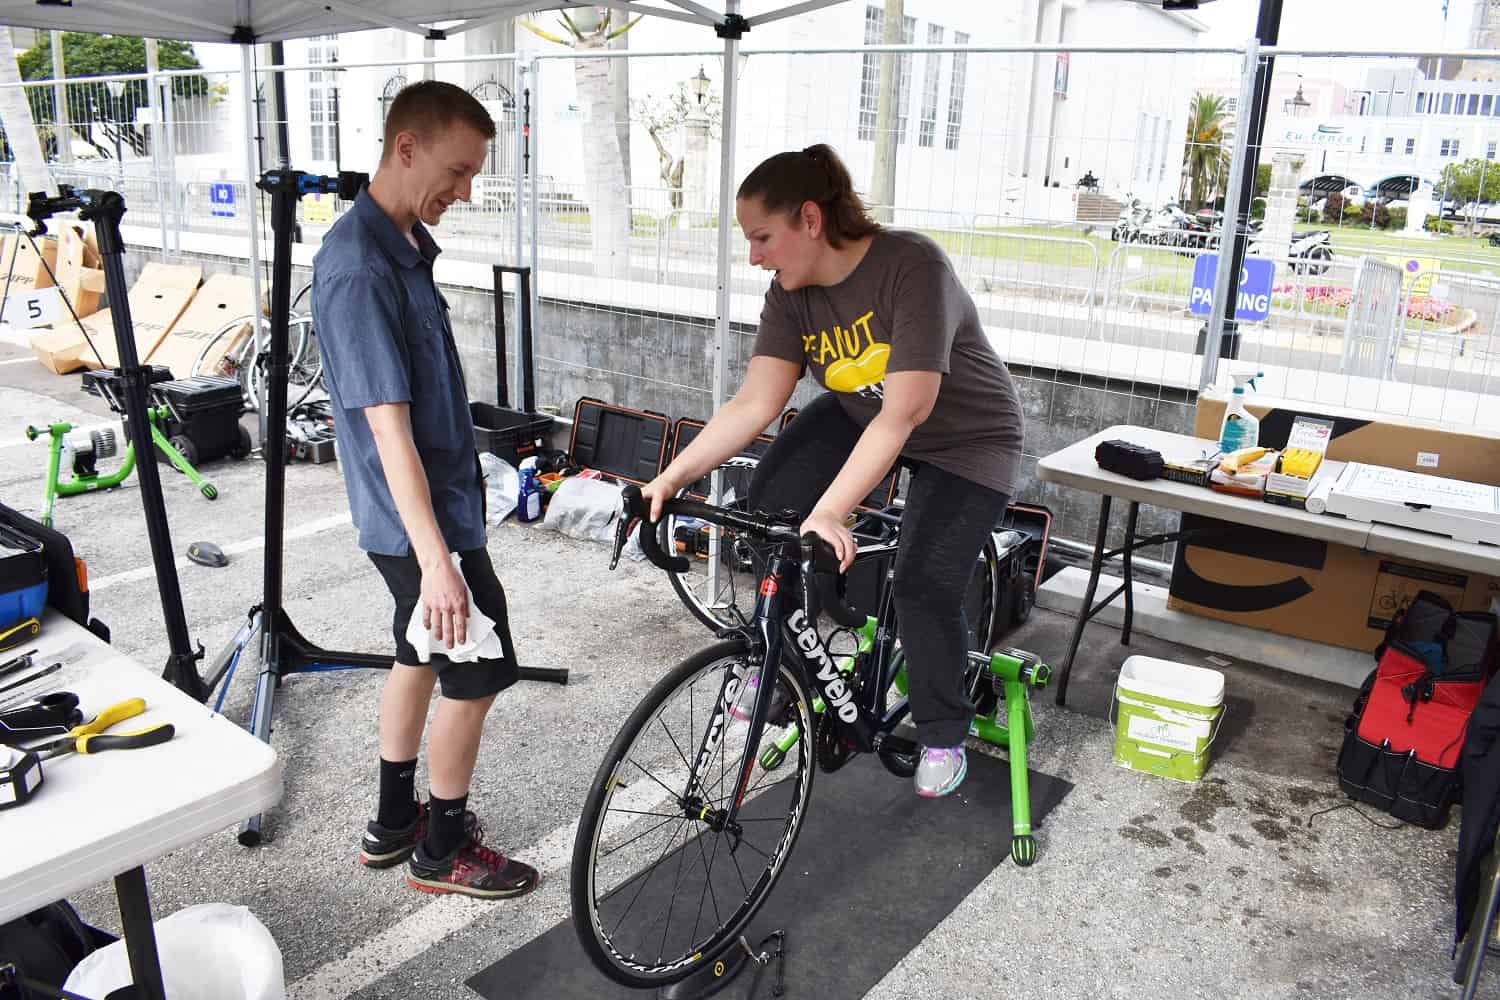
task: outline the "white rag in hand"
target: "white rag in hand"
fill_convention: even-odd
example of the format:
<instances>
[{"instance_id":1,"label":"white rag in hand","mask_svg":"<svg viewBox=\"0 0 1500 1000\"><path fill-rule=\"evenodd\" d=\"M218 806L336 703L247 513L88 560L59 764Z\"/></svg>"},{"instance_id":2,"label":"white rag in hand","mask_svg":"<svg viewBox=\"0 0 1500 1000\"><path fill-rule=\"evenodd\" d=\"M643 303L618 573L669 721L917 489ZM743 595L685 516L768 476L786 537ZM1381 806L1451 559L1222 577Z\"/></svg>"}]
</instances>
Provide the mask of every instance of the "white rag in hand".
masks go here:
<instances>
[{"instance_id":1,"label":"white rag in hand","mask_svg":"<svg viewBox=\"0 0 1500 1000\"><path fill-rule=\"evenodd\" d=\"M503 646L494 628L495 622L480 611L475 604L472 593L465 582L469 611L465 641L448 648L445 642L435 637L432 630L423 627L422 620L423 609L420 604L413 612L404 637L414 649L420 663L427 663L435 652L454 662L468 662L480 659L503 659ZM450 553L450 559L462 578L461 558L457 553Z\"/></svg>"}]
</instances>

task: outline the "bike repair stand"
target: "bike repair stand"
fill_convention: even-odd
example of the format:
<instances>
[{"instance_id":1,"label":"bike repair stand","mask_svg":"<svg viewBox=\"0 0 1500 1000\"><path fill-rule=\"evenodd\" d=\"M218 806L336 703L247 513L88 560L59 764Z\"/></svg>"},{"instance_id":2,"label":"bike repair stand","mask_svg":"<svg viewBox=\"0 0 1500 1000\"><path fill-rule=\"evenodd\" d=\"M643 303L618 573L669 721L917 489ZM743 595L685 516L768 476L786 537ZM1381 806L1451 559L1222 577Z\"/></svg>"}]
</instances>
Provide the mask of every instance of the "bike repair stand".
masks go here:
<instances>
[{"instance_id":1,"label":"bike repair stand","mask_svg":"<svg viewBox=\"0 0 1500 1000\"><path fill-rule=\"evenodd\" d=\"M712 964L680 981L660 989L657 994L658 1000L703 1000L718 993L731 984L746 967L753 964L757 970L746 995L754 1000L760 978L769 964L776 962L777 976L770 995L777 997L785 996L785 930L778 929L765 937L753 950L743 935L731 949ZM774 941L775 947L774 953L764 950Z\"/></svg>"},{"instance_id":2,"label":"bike repair stand","mask_svg":"<svg viewBox=\"0 0 1500 1000\"><path fill-rule=\"evenodd\" d=\"M248 621L215 660L208 685L211 690L222 676L228 675L255 634L262 631L262 662L249 727L254 735L269 744L275 693L286 674L349 669L390 669L392 656L320 649L300 634L291 622L282 605L285 494L287 391L292 254L291 246L298 202L303 194L337 194L342 200L352 201L367 182L367 174L345 171L336 176L313 175L287 169L264 172L256 186L271 195L271 221L273 233L273 264L271 302L271 338L267 376L266 435L261 448L267 464L264 587L262 604L250 610ZM519 667L520 679L567 684L567 669ZM244 821L237 837L243 846L255 846L261 842L262 816L258 814Z\"/></svg>"},{"instance_id":3,"label":"bike repair stand","mask_svg":"<svg viewBox=\"0 0 1500 1000\"><path fill-rule=\"evenodd\" d=\"M143 457L137 466L148 537L171 651L163 675L166 680L201 702L209 691L196 671L196 662L204 656L201 644L195 652L188 633L157 463L144 457L152 455L152 423L148 415L147 368L139 363L123 265L124 245L119 226L127 205L117 191L79 190L60 184L56 198L37 191L29 195L27 214L35 224L31 237L46 234L45 220L59 213L77 211L79 219L93 223L103 265L120 366L112 370L122 385L126 435L135 455Z\"/></svg>"}]
</instances>

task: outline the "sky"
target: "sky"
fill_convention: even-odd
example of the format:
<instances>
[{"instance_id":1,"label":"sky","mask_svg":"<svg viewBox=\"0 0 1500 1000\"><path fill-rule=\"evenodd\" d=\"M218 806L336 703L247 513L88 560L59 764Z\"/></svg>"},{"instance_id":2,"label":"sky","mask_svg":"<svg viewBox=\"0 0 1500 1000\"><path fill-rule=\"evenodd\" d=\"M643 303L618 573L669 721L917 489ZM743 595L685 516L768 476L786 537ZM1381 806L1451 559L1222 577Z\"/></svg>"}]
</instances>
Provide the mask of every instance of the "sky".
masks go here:
<instances>
[{"instance_id":1,"label":"sky","mask_svg":"<svg viewBox=\"0 0 1500 1000\"><path fill-rule=\"evenodd\" d=\"M1307 50L1328 50L1436 47L1459 48L1467 46L1467 27L1473 0L1393 0L1284 0L1279 39L1282 46ZM1210 30L1200 39L1204 45L1239 45L1254 35L1260 4L1259 0L1210 0L1191 15L1209 25ZM1445 20L1443 10L1446 5L1449 9Z\"/></svg>"}]
</instances>

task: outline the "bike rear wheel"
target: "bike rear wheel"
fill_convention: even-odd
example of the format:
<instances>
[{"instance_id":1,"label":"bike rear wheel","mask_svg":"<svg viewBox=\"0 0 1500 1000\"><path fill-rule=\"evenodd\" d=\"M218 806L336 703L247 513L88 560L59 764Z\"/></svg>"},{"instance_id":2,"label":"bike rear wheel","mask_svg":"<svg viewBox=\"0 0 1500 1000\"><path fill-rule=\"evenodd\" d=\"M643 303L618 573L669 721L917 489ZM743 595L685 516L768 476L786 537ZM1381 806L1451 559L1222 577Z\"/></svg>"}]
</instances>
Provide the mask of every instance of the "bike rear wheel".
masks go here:
<instances>
[{"instance_id":1,"label":"bike rear wheel","mask_svg":"<svg viewBox=\"0 0 1500 1000\"><path fill-rule=\"evenodd\" d=\"M767 772L755 760L759 747L749 743L748 724L736 722L727 710L760 667L741 640L713 644L676 667L654 686L624 724L597 772L583 808L572 861L570 891L574 926L585 952L606 977L631 988L659 987L684 979L731 948L770 893L794 845L808 804L815 770L815 748L804 734L813 732L812 696L797 673L783 663L775 668L775 706L786 705L781 717L767 725L765 735L776 734L776 721L798 726L799 734L781 766ZM740 773L747 763L751 769L735 831L722 825Z\"/></svg>"}]
</instances>

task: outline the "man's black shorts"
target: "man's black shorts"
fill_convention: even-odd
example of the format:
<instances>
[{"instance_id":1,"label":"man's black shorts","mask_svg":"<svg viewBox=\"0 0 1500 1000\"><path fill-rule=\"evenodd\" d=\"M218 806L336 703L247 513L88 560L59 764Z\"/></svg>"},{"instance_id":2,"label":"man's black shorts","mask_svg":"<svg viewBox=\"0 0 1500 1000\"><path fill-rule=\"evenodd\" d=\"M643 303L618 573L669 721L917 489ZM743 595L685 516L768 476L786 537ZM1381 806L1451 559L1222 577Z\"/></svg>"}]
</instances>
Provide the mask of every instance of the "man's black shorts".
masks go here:
<instances>
[{"instance_id":1,"label":"man's black shorts","mask_svg":"<svg viewBox=\"0 0 1500 1000\"><path fill-rule=\"evenodd\" d=\"M486 548L459 552L462 572L477 609L493 620L504 654L502 659L483 659L465 662L450 662L446 656L434 652L429 664L437 674L442 696L456 700L471 700L490 696L512 685L518 678L518 669L508 623L506 599ZM412 614L420 614L421 568L414 554L402 557L367 553L384 579L395 601L393 631L396 647L396 663L408 666L421 666L418 655L405 636Z\"/></svg>"}]
</instances>

